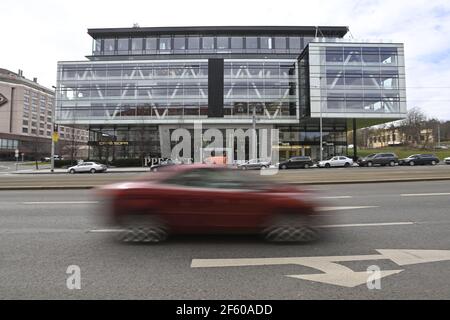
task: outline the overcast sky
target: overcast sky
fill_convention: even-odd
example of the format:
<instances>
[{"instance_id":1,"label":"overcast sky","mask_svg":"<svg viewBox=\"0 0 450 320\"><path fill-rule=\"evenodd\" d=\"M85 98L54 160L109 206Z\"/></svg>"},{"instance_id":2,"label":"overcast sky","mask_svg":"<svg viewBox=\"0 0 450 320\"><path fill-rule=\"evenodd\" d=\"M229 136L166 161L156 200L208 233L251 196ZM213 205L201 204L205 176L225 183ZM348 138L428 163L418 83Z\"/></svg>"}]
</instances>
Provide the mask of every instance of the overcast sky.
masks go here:
<instances>
[{"instance_id":1,"label":"overcast sky","mask_svg":"<svg viewBox=\"0 0 450 320\"><path fill-rule=\"evenodd\" d=\"M419 107L429 115L442 119L450 119L450 0L346 0L342 1L314 0L258 0L254 1L236 0L217 1L209 0L164 0L148 1L130 0L124 1L82 0L69 1L63 0L0 0L0 67L16 72L20 69L24 70L24 76L28 78L37 77L40 83L49 87L56 84L56 62L62 60L84 60L86 55L90 53L92 42L87 33L87 28L116 27L130 27L136 22L142 27L171 26L250 25L290 25L294 26L311 25L336 25L349 26L353 37L359 39L386 39L405 43L407 92L408 108Z\"/></svg>"}]
</instances>

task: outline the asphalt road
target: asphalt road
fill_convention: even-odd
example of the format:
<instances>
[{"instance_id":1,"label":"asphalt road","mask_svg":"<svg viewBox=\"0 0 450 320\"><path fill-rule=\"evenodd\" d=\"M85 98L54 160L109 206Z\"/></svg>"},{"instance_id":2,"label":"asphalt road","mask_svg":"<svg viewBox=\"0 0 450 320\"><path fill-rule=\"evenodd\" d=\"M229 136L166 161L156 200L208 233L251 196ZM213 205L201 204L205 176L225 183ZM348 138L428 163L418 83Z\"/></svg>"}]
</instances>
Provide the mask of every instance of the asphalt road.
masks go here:
<instances>
[{"instance_id":1,"label":"asphalt road","mask_svg":"<svg viewBox=\"0 0 450 320\"><path fill-rule=\"evenodd\" d=\"M287 183L296 183L300 184L315 183L335 183L364 181L368 182L379 181L387 181L425 179L450 179L450 165L439 165L435 166L417 166L373 167L369 168L363 167L319 169L320 168L280 170L270 178ZM72 175L68 173L48 174L17 174L9 172L0 172L0 190L10 189L16 187L32 187L36 188L45 187L61 187L65 186L78 187L89 187L127 180L145 174L152 175L152 173L123 172L90 174L90 173Z\"/></svg>"},{"instance_id":2,"label":"asphalt road","mask_svg":"<svg viewBox=\"0 0 450 320\"><path fill-rule=\"evenodd\" d=\"M276 245L263 242L252 236L215 236L173 237L165 243L156 245L123 245L111 240L112 236L95 216L96 203L89 190L0 191L0 298L7 299L263 299L450 299L450 257L441 261L419 263L408 260L419 258L417 253L404 255L410 264L381 258L376 249L450 250L450 181L431 182L330 185L312 186L315 195L321 198L323 207L334 207L335 211L324 211L329 223L322 241L304 245ZM382 271L391 270L393 274L380 279L381 289L369 290L366 283L350 287L338 283L355 277L342 272L342 265L362 275L370 265L377 265ZM323 272L317 270L314 258L324 256L345 257L339 265L331 264L337 270L331 284L303 278ZM218 261L208 259L227 259L231 258L272 258L266 265L211 267L191 267ZM81 290L69 290L66 285L68 265L79 265L81 273ZM303 262L299 264L276 264L280 257L301 257ZM301 275L301 279L286 275Z\"/></svg>"}]
</instances>

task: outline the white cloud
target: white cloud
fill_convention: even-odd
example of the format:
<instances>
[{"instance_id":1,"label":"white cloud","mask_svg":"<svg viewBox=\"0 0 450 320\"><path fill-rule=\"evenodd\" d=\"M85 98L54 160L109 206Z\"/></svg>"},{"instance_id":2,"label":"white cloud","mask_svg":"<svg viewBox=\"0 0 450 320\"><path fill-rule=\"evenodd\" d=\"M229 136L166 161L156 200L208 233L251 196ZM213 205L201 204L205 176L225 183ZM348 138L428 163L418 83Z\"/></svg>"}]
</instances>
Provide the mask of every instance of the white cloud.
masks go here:
<instances>
[{"instance_id":1,"label":"white cloud","mask_svg":"<svg viewBox=\"0 0 450 320\"><path fill-rule=\"evenodd\" d=\"M354 38L390 39L405 43L408 101L408 107L419 106L431 116L450 119L450 42L448 38L450 31L450 2L446 0L425 1L421 0L409 0L311 1L260 0L256 1L230 0L225 2L207 1L184 1L166 0L148 1L130 0L123 2L84 0L73 1L49 0L34 1L18 0L2 0L0 4L1 19L0 24L2 47L0 54L1 67L13 70L22 69L28 78L37 77L42 84L49 86L54 85L56 80L56 60L82 60L91 51L91 38L86 34L87 28L106 27L129 27L136 22L143 26L235 25L340 25L349 26Z\"/></svg>"}]
</instances>

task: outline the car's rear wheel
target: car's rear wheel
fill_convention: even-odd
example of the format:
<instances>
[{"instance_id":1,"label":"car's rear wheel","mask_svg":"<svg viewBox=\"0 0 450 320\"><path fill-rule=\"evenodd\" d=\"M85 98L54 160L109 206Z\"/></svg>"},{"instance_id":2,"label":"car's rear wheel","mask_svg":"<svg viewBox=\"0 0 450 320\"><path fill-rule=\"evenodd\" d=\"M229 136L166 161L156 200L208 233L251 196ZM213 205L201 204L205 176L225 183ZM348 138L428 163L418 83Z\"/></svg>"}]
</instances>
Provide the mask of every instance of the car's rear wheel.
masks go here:
<instances>
[{"instance_id":1,"label":"car's rear wheel","mask_svg":"<svg viewBox=\"0 0 450 320\"><path fill-rule=\"evenodd\" d=\"M267 166L263 165L261 166L261 170L263 170L267 169Z\"/></svg>"},{"instance_id":2,"label":"car's rear wheel","mask_svg":"<svg viewBox=\"0 0 450 320\"><path fill-rule=\"evenodd\" d=\"M146 216L134 216L126 218L122 223L123 229L118 232L117 239L118 240L125 243L156 243L161 242L167 239L168 234L167 229L162 221L156 217L152 216Z\"/></svg>"},{"instance_id":3,"label":"car's rear wheel","mask_svg":"<svg viewBox=\"0 0 450 320\"><path fill-rule=\"evenodd\" d=\"M395 166L395 161L390 161L389 164L391 166Z\"/></svg>"},{"instance_id":4,"label":"car's rear wheel","mask_svg":"<svg viewBox=\"0 0 450 320\"><path fill-rule=\"evenodd\" d=\"M96 169L92 168L91 170L90 168L90 173L94 174L95 172L96 174Z\"/></svg>"},{"instance_id":5,"label":"car's rear wheel","mask_svg":"<svg viewBox=\"0 0 450 320\"><path fill-rule=\"evenodd\" d=\"M309 164L305 164L303 167L304 169L308 169L310 167Z\"/></svg>"},{"instance_id":6,"label":"car's rear wheel","mask_svg":"<svg viewBox=\"0 0 450 320\"><path fill-rule=\"evenodd\" d=\"M73 169L71 169L70 172L71 174L75 174L77 172Z\"/></svg>"},{"instance_id":7,"label":"car's rear wheel","mask_svg":"<svg viewBox=\"0 0 450 320\"><path fill-rule=\"evenodd\" d=\"M263 230L262 234L267 241L274 242L311 242L319 239L320 235L318 229L308 223L307 217L294 215L280 215L270 222L268 227Z\"/></svg>"},{"instance_id":8,"label":"car's rear wheel","mask_svg":"<svg viewBox=\"0 0 450 320\"><path fill-rule=\"evenodd\" d=\"M350 163L346 162L344 165L344 167L349 167L350 165Z\"/></svg>"},{"instance_id":9,"label":"car's rear wheel","mask_svg":"<svg viewBox=\"0 0 450 320\"><path fill-rule=\"evenodd\" d=\"M436 165L436 161L434 159L432 162L431 160L431 165L434 165L432 166Z\"/></svg>"}]
</instances>

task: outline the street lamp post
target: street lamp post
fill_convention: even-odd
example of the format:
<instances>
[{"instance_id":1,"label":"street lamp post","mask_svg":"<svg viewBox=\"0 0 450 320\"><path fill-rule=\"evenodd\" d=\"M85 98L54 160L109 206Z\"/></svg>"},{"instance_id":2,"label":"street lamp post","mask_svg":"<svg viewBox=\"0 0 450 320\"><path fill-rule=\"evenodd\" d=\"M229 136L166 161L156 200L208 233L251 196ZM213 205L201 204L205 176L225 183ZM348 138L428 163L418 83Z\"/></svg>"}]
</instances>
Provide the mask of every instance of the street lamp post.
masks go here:
<instances>
[{"instance_id":1,"label":"street lamp post","mask_svg":"<svg viewBox=\"0 0 450 320\"><path fill-rule=\"evenodd\" d=\"M51 87L55 90L55 98L52 105L52 128L51 147L51 173L55 172L54 171L54 163L55 145L55 136L54 138L55 132L55 116L56 118L55 112L56 94L56 87L54 86Z\"/></svg>"}]
</instances>

